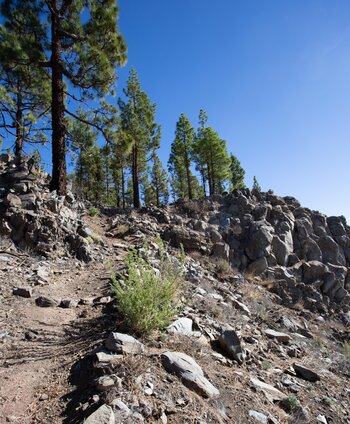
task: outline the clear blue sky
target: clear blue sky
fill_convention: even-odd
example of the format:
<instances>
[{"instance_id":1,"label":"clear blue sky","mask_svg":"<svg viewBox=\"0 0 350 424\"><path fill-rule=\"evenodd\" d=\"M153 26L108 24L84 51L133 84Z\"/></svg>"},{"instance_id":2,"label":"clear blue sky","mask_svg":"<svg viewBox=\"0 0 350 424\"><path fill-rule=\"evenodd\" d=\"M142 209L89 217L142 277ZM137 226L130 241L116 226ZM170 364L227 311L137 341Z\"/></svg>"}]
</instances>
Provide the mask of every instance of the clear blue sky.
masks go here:
<instances>
[{"instance_id":1,"label":"clear blue sky","mask_svg":"<svg viewBox=\"0 0 350 424\"><path fill-rule=\"evenodd\" d=\"M129 66L120 70L119 92L124 84L131 65L137 69L143 87L157 104L157 119L162 127L161 159L167 161L177 119L183 111L196 126L199 108L204 108L209 116L209 122L227 142L229 149L237 155L246 170L246 185L251 186L255 174L264 190L273 189L277 195L294 195L306 206L328 214L345 215L350 220L349 162L350 158L350 0L222 0L214 2L207 0L119 0L120 14L119 25L129 47Z\"/></svg>"}]
</instances>

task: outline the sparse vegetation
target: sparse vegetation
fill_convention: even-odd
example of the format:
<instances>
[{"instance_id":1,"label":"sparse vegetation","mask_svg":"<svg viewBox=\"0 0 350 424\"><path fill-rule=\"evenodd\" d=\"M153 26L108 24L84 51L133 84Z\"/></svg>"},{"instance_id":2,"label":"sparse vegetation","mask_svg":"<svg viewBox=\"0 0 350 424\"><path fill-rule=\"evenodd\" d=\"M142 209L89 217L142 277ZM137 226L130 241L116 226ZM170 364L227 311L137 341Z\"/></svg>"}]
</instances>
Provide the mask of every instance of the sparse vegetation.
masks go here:
<instances>
[{"instance_id":1,"label":"sparse vegetation","mask_svg":"<svg viewBox=\"0 0 350 424\"><path fill-rule=\"evenodd\" d=\"M232 272L232 268L230 264L227 260L216 258L212 260L215 266L215 271L220 275L226 275Z\"/></svg>"},{"instance_id":2,"label":"sparse vegetation","mask_svg":"<svg viewBox=\"0 0 350 424\"><path fill-rule=\"evenodd\" d=\"M281 406L288 412L293 412L300 406L300 402L299 401L296 397L291 395L281 400Z\"/></svg>"},{"instance_id":3,"label":"sparse vegetation","mask_svg":"<svg viewBox=\"0 0 350 424\"><path fill-rule=\"evenodd\" d=\"M179 308L180 302L178 295L180 290L183 285L184 276L183 267L184 257L180 260L171 257L167 252L162 242L158 239L159 253L159 269L155 269L151 264L149 258L149 250L145 243L142 256L135 250L129 251L126 260L126 265L127 271L125 276L120 275L114 278L112 284L112 289L117 302L117 306L120 312L124 317L130 327L136 332L142 335L147 335L154 330L163 329L169 324L171 319Z\"/></svg>"},{"instance_id":4,"label":"sparse vegetation","mask_svg":"<svg viewBox=\"0 0 350 424\"><path fill-rule=\"evenodd\" d=\"M99 212L97 208L95 207L90 207L88 213L90 217L94 217L98 215Z\"/></svg>"}]
</instances>

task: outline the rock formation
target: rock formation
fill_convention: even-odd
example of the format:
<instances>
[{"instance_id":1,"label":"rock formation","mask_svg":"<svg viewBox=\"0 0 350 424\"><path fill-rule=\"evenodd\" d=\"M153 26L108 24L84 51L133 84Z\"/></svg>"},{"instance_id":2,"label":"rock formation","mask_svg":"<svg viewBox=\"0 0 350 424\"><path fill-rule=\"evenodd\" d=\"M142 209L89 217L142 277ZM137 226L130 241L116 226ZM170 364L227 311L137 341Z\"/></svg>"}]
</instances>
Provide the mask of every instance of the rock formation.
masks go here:
<instances>
[{"instance_id":1,"label":"rock formation","mask_svg":"<svg viewBox=\"0 0 350 424\"><path fill-rule=\"evenodd\" d=\"M0 236L8 236L20 250L29 250L36 254L47 257L54 256L65 256L68 250L75 254L77 258L87 262L92 259L87 236L81 216L84 205L75 201L73 194L69 192L65 197L59 196L54 192L49 192L49 176L38 168L32 158L14 158L7 154L1 154L0 162Z\"/></svg>"}]
</instances>

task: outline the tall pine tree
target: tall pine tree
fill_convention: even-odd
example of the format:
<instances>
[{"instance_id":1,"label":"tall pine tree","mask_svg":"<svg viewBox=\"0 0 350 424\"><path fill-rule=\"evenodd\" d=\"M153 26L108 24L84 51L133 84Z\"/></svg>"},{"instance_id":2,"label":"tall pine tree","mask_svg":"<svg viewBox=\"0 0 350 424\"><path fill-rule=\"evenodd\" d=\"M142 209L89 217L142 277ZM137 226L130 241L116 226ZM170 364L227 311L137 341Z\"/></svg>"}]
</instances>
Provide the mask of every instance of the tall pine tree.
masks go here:
<instances>
[{"instance_id":1,"label":"tall pine tree","mask_svg":"<svg viewBox=\"0 0 350 424\"><path fill-rule=\"evenodd\" d=\"M231 161L230 168L231 186L232 190L237 189L243 189L246 187L244 183L245 171L242 167L239 160L231 153L230 159Z\"/></svg>"},{"instance_id":2,"label":"tall pine tree","mask_svg":"<svg viewBox=\"0 0 350 424\"><path fill-rule=\"evenodd\" d=\"M1 13L4 20L0 28L0 128L7 139L14 140L14 151L16 156L21 156L24 142L33 143L38 143L47 141L44 130L48 129L48 123L43 118L47 117L49 111L50 91L50 82L48 73L42 68L29 65L29 55L39 61L45 58L43 47L39 41L44 35L44 28L39 32L34 31L35 28L40 28L38 3L26 0L12 2L4 1L1 5Z\"/></svg>"},{"instance_id":3,"label":"tall pine tree","mask_svg":"<svg viewBox=\"0 0 350 424\"><path fill-rule=\"evenodd\" d=\"M172 183L172 190L176 198L184 198L186 197L191 200L196 197L196 191L195 186L199 186L194 182L196 180L191 171L191 159L193 152L195 132L188 118L182 113L176 125L175 138L171 146L171 151L168 163L168 167L169 171L172 175L171 181Z\"/></svg>"},{"instance_id":4,"label":"tall pine tree","mask_svg":"<svg viewBox=\"0 0 350 424\"><path fill-rule=\"evenodd\" d=\"M66 131L65 118L66 114L79 118L69 107L68 97L72 102L90 100L95 96L101 97L108 93L116 78L115 71L116 66L124 64L126 59L126 46L117 26L118 8L115 0L92 0L86 1L64 0L32 0L31 4L39 9L40 18L32 20L27 29L38 35L36 42L41 44L41 50L47 54L45 60L38 56L36 50L28 51L28 57L24 60L16 60L16 66L31 66L45 68L50 75L51 85L52 143L52 178L50 188L58 191L59 195L64 195L66 191L66 148L65 143ZM21 0L3 0L9 11L14 9ZM78 89L73 94L67 90L73 86Z\"/></svg>"},{"instance_id":5,"label":"tall pine tree","mask_svg":"<svg viewBox=\"0 0 350 424\"><path fill-rule=\"evenodd\" d=\"M221 193L223 191L225 182L229 179L229 166L230 162L226 147L226 142L220 138L217 132L210 127L206 127L207 117L206 113L201 109L199 117L199 125L193 148L193 158L196 164L196 168L201 174L204 195L206 195L206 187L208 183L210 195Z\"/></svg>"},{"instance_id":6,"label":"tall pine tree","mask_svg":"<svg viewBox=\"0 0 350 424\"><path fill-rule=\"evenodd\" d=\"M156 104L151 102L146 92L142 91L141 86L136 70L132 68L127 82L127 86L124 92L126 100L120 98L118 102L120 110L120 126L131 147L130 162L131 164L133 192L133 204L135 208L141 208L140 189L140 180L147 167L147 164L152 157L155 150L159 147L161 134L160 127L155 121Z\"/></svg>"}]
</instances>

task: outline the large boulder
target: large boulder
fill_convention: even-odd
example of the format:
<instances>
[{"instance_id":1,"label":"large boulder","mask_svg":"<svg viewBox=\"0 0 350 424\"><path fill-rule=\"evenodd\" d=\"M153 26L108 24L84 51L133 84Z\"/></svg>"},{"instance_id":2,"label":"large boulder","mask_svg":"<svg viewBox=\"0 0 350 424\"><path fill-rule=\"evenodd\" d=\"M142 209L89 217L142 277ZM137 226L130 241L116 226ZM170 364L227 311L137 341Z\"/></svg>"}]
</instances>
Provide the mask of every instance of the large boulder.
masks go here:
<instances>
[{"instance_id":1,"label":"large boulder","mask_svg":"<svg viewBox=\"0 0 350 424\"><path fill-rule=\"evenodd\" d=\"M346 260L342 249L334 240L334 239L329 236L319 237L318 244L322 253L323 262L327 263L328 262L337 265L346 265Z\"/></svg>"},{"instance_id":2,"label":"large boulder","mask_svg":"<svg viewBox=\"0 0 350 424\"><path fill-rule=\"evenodd\" d=\"M185 250L189 251L190 250L207 251L207 244L205 236L201 233L181 226L169 226L163 233L162 237L165 241L169 241L173 246L178 247L183 246Z\"/></svg>"},{"instance_id":3,"label":"large boulder","mask_svg":"<svg viewBox=\"0 0 350 424\"><path fill-rule=\"evenodd\" d=\"M250 260L254 261L264 256L268 256L271 251L271 245L273 238L273 234L274 230L269 224L263 221L259 221L251 224L248 235L246 241L246 246L245 251Z\"/></svg>"}]
</instances>

